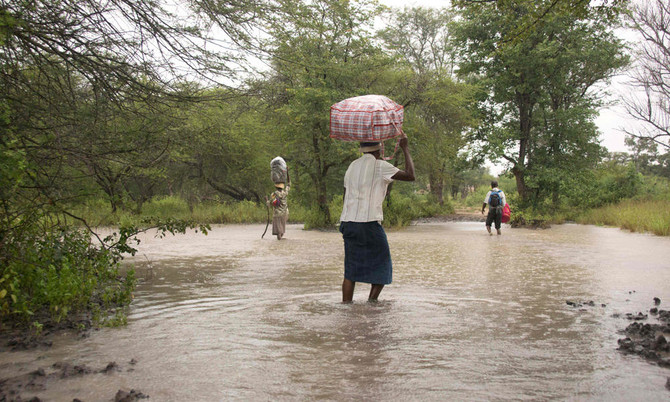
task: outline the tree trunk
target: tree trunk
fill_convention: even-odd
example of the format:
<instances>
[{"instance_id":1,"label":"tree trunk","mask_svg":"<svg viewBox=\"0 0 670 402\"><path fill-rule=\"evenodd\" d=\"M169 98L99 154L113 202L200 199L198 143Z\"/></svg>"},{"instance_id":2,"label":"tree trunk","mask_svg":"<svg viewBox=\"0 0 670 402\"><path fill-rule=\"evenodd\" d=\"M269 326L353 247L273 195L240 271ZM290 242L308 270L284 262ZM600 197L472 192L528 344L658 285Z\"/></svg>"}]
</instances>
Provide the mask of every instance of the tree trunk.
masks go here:
<instances>
[{"instance_id":1,"label":"tree trunk","mask_svg":"<svg viewBox=\"0 0 670 402\"><path fill-rule=\"evenodd\" d=\"M522 202L526 201L528 197L528 192L527 188L525 184L524 170L517 165L512 168L512 173L514 174L516 181L517 188L517 192Z\"/></svg>"},{"instance_id":2,"label":"tree trunk","mask_svg":"<svg viewBox=\"0 0 670 402\"><path fill-rule=\"evenodd\" d=\"M326 181L324 176L319 176L315 182L317 194L317 203L320 213L323 215L325 224L331 224L331 219L328 202L327 192Z\"/></svg>"},{"instance_id":3,"label":"tree trunk","mask_svg":"<svg viewBox=\"0 0 670 402\"><path fill-rule=\"evenodd\" d=\"M328 167L322 158L322 147L319 127L317 125L312 134L312 144L315 158L314 161L314 174L312 175L312 179L315 186L317 204L319 211L323 218L323 222L327 225L331 224L331 219L328 202L326 178Z\"/></svg>"},{"instance_id":4,"label":"tree trunk","mask_svg":"<svg viewBox=\"0 0 670 402\"><path fill-rule=\"evenodd\" d=\"M442 178L438 177L431 173L429 176L430 193L432 194L441 206L444 202L443 198L444 184Z\"/></svg>"},{"instance_id":5,"label":"tree trunk","mask_svg":"<svg viewBox=\"0 0 670 402\"><path fill-rule=\"evenodd\" d=\"M517 106L519 110L519 127L520 133L518 157L512 171L515 177L517 185L517 190L522 203L528 201L529 193L525 183L525 177L526 159L529 143L531 137L532 119L532 114L534 103L531 98L530 94L525 94L517 93Z\"/></svg>"}]
</instances>

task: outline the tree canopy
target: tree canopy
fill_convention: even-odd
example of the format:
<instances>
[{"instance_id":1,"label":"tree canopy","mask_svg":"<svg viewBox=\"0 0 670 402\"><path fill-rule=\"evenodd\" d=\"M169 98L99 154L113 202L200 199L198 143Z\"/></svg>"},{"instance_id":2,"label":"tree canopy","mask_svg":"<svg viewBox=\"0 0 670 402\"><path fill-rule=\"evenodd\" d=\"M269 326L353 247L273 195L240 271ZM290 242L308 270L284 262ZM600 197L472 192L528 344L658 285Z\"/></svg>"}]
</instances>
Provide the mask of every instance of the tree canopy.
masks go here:
<instances>
[{"instance_id":1,"label":"tree canopy","mask_svg":"<svg viewBox=\"0 0 670 402\"><path fill-rule=\"evenodd\" d=\"M494 159L502 158L508 162L515 177L520 198L524 201L540 201L545 189L556 189L563 177L595 164L599 159L598 133L593 122L599 97L591 90L596 83L604 81L627 63L627 57L623 54L621 41L615 37L610 26L599 20L582 19L570 14L549 13L543 17L543 21L521 41L502 44L499 39L516 26L518 21L534 11L526 2L525 3L466 6L460 9L464 22L458 26L458 47L461 59L458 72L462 78L477 82L489 92L480 104L481 112L485 117L474 138L481 144L482 151Z\"/></svg>"}]
</instances>

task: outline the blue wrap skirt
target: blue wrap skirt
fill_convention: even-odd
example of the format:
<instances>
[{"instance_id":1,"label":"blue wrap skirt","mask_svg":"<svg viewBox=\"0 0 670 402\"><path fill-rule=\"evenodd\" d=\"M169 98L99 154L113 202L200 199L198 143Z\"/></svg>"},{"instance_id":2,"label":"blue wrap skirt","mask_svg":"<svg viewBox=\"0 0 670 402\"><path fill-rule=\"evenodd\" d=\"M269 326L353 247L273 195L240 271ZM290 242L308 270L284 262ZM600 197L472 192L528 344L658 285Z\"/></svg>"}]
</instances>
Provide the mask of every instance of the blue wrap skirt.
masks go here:
<instances>
[{"instance_id":1,"label":"blue wrap skirt","mask_svg":"<svg viewBox=\"0 0 670 402\"><path fill-rule=\"evenodd\" d=\"M380 223L374 222L341 222L339 229L343 236L345 249L344 263L345 267L345 278L354 282L361 282L373 284L390 284L392 280L392 262L387 237Z\"/></svg>"}]
</instances>

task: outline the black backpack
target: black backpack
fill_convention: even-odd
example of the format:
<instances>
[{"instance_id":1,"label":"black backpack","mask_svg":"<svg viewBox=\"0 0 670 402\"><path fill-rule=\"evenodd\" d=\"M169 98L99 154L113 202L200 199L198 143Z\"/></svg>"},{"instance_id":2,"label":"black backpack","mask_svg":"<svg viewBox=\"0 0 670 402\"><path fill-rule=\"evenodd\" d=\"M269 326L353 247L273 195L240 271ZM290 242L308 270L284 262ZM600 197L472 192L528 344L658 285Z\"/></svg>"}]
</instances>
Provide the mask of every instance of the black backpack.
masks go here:
<instances>
[{"instance_id":1,"label":"black backpack","mask_svg":"<svg viewBox=\"0 0 670 402\"><path fill-rule=\"evenodd\" d=\"M500 191L492 191L490 196L489 199L489 206L492 207L497 207L501 205L501 200Z\"/></svg>"}]
</instances>

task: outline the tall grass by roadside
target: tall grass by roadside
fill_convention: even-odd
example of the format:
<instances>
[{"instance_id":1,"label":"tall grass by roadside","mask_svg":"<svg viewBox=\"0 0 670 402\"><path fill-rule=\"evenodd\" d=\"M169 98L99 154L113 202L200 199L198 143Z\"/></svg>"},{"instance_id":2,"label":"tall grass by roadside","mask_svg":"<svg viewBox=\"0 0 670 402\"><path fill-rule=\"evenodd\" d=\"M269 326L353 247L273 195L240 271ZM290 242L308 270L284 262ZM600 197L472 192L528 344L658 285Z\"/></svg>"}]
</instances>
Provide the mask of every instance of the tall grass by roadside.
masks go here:
<instances>
[{"instance_id":1,"label":"tall grass by roadside","mask_svg":"<svg viewBox=\"0 0 670 402\"><path fill-rule=\"evenodd\" d=\"M148 217L164 219L168 218L190 220L205 224L232 224L265 223L268 218L268 208L263 204L258 204L251 201L231 202L203 202L189 207L187 201L179 197L172 196L156 198L144 204L139 215L129 210L119 210L113 213L108 203L103 200L93 200L73 208L73 214L84 218L90 226L116 226L120 224L135 224ZM305 222L310 213L310 210L296 203L289 203L289 223ZM269 213L271 218L272 210L270 209Z\"/></svg>"},{"instance_id":2,"label":"tall grass by roadside","mask_svg":"<svg viewBox=\"0 0 670 402\"><path fill-rule=\"evenodd\" d=\"M118 210L113 214L108 204L101 200L93 200L73 208L73 214L82 217L93 227L127 225L137 225L144 219L149 218L190 220L205 224L230 224L265 223L269 212L271 220L272 210L268 210L264 204L258 204L251 201L231 202L203 202L190 207L185 199L174 196L157 197L144 204L140 215L128 210ZM447 202L442 206L432 201L425 195L391 193L390 200L384 201L384 225L388 227L400 227L408 225L414 219L439 215L453 212L453 206ZM316 207L307 207L289 201L289 223L305 223L305 229L322 228L325 224ZM341 214L342 208L342 196L336 196L329 204L331 221L336 222Z\"/></svg>"},{"instance_id":3,"label":"tall grass by roadside","mask_svg":"<svg viewBox=\"0 0 670 402\"><path fill-rule=\"evenodd\" d=\"M581 215L577 218L577 222L584 224L589 224L615 226L635 232L650 232L662 236L670 236L670 204L665 200L625 200L620 203L590 210Z\"/></svg>"}]
</instances>

